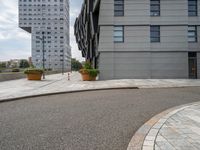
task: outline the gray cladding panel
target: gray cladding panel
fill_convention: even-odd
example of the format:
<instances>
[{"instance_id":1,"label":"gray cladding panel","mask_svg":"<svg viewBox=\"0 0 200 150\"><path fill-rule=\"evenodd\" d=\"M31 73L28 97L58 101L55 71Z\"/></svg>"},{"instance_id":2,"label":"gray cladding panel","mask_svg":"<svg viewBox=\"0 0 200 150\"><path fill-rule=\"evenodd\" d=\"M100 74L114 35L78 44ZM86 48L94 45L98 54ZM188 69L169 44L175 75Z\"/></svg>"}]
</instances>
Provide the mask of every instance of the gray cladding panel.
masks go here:
<instances>
[{"instance_id":1,"label":"gray cladding panel","mask_svg":"<svg viewBox=\"0 0 200 150\"><path fill-rule=\"evenodd\" d=\"M159 17L151 17L151 24L157 24L161 25L166 24L187 24L188 18L188 13L187 9L188 7L187 3L188 4L187 0L161 0L161 16Z\"/></svg>"},{"instance_id":2,"label":"gray cladding panel","mask_svg":"<svg viewBox=\"0 0 200 150\"><path fill-rule=\"evenodd\" d=\"M177 53L171 52L154 52L156 53L152 53L151 60L152 60L151 65L151 77L154 78L188 78L188 56L187 52L175 52Z\"/></svg>"},{"instance_id":3,"label":"gray cladding panel","mask_svg":"<svg viewBox=\"0 0 200 150\"><path fill-rule=\"evenodd\" d=\"M124 17L114 17L114 23L117 24L136 25L145 24L149 24L150 20L150 16L149 18L150 12L150 4L149 0L131 0L125 0L124 3L125 10L124 15Z\"/></svg>"},{"instance_id":4,"label":"gray cladding panel","mask_svg":"<svg viewBox=\"0 0 200 150\"><path fill-rule=\"evenodd\" d=\"M199 80L200 78L200 53L197 53L197 76Z\"/></svg>"},{"instance_id":5,"label":"gray cladding panel","mask_svg":"<svg viewBox=\"0 0 200 150\"><path fill-rule=\"evenodd\" d=\"M113 39L113 26L101 26L100 29L99 45L98 51L113 51L114 47L112 46L114 46Z\"/></svg>"},{"instance_id":6,"label":"gray cladding panel","mask_svg":"<svg viewBox=\"0 0 200 150\"><path fill-rule=\"evenodd\" d=\"M199 15L196 17L188 17L188 0L161 0L161 16L157 17L151 17L150 14L150 0L124 0L124 9L125 9L123 17L114 17L114 0L101 0L100 15L99 21L99 25L111 25L115 24L120 25L142 25L146 24L146 25L150 24L161 25L180 25L193 24L200 25L200 0L198 0L198 6L199 12L198 10Z\"/></svg>"},{"instance_id":7,"label":"gray cladding panel","mask_svg":"<svg viewBox=\"0 0 200 150\"><path fill-rule=\"evenodd\" d=\"M148 26L124 26L124 43L114 43L113 40L113 26L101 26L100 29L99 51L99 52L104 51L120 51L118 52L127 51L179 51L200 51L200 25L198 28L198 42L196 43L189 43L188 45L188 39L187 34L188 30L188 26L161 26L160 38L161 42L157 43L150 43L150 27Z\"/></svg>"},{"instance_id":8,"label":"gray cladding panel","mask_svg":"<svg viewBox=\"0 0 200 150\"><path fill-rule=\"evenodd\" d=\"M160 38L161 42L159 43L151 43L151 50L154 51L187 51L188 49L188 38L187 36L188 26L161 26L160 31Z\"/></svg>"},{"instance_id":9,"label":"gray cladding panel","mask_svg":"<svg viewBox=\"0 0 200 150\"><path fill-rule=\"evenodd\" d=\"M114 74L113 74L114 72L113 67L114 63L113 60L114 56L113 58L113 53L109 53L105 52L104 53L100 53L99 62L100 78L103 79L113 79Z\"/></svg>"},{"instance_id":10,"label":"gray cladding panel","mask_svg":"<svg viewBox=\"0 0 200 150\"><path fill-rule=\"evenodd\" d=\"M100 9L99 23L100 25L104 24L109 25L113 25L114 15L114 1L112 0L101 0Z\"/></svg>"},{"instance_id":11,"label":"gray cladding panel","mask_svg":"<svg viewBox=\"0 0 200 150\"><path fill-rule=\"evenodd\" d=\"M181 53L155 52L140 52L127 52L119 53L121 52L110 53L106 52L101 52L100 55L100 79L112 79L133 78L188 78L188 60L187 53L185 52ZM105 60L109 59L109 61Z\"/></svg>"}]
</instances>

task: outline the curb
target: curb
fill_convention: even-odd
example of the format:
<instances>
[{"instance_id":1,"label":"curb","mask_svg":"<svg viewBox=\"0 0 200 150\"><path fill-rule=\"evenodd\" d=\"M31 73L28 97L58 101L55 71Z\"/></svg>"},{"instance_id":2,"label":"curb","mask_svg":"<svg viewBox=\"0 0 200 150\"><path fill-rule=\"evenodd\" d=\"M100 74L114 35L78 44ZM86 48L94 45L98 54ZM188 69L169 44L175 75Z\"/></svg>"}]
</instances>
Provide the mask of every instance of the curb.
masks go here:
<instances>
[{"instance_id":1,"label":"curb","mask_svg":"<svg viewBox=\"0 0 200 150\"><path fill-rule=\"evenodd\" d=\"M5 99L0 100L0 103L3 103L13 101L21 100L27 98L31 98L40 97L47 96L56 95L63 94L74 93L87 92L96 91L111 90L118 90L123 89L121 90L126 89L140 89L137 87L115 87L111 88L104 88L88 89L81 90L67 91L60 92L48 93L40 94L25 96L18 97Z\"/></svg>"},{"instance_id":2,"label":"curb","mask_svg":"<svg viewBox=\"0 0 200 150\"><path fill-rule=\"evenodd\" d=\"M148 121L138 129L134 135L129 143L127 150L146 150L146 149L150 150L154 150L155 145L155 141L158 133L162 127L165 122L172 116L180 111L185 109L191 106L192 105L199 104L199 102L193 102L195 103L191 103L178 106L168 109L155 116ZM154 138L153 140L152 138L152 134ZM151 134L151 136L148 135Z\"/></svg>"}]
</instances>

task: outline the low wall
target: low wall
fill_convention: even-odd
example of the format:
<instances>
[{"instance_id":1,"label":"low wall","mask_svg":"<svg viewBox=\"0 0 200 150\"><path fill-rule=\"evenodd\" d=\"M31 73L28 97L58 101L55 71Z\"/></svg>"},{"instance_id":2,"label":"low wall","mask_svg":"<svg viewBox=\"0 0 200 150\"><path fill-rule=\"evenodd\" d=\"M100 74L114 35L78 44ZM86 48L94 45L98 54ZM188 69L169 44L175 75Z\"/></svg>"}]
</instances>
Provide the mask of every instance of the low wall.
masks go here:
<instances>
[{"instance_id":1,"label":"low wall","mask_svg":"<svg viewBox=\"0 0 200 150\"><path fill-rule=\"evenodd\" d=\"M0 82L3 81L13 80L18 79L24 78L27 76L25 74L21 73L0 73Z\"/></svg>"},{"instance_id":2,"label":"low wall","mask_svg":"<svg viewBox=\"0 0 200 150\"><path fill-rule=\"evenodd\" d=\"M27 76L23 73L19 72L20 73L0 73L0 82L5 81L13 80L25 78ZM48 75L60 73L61 72L53 71L51 72L45 72L46 75Z\"/></svg>"}]
</instances>

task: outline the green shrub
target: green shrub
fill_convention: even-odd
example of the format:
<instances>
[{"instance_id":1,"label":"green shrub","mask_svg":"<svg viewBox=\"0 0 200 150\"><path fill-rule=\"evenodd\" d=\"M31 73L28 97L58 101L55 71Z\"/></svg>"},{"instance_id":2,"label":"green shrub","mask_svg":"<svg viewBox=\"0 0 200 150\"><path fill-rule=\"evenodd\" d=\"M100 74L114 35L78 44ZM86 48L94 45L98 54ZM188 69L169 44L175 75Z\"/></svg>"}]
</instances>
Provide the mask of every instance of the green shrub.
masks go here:
<instances>
[{"instance_id":1,"label":"green shrub","mask_svg":"<svg viewBox=\"0 0 200 150\"><path fill-rule=\"evenodd\" d=\"M16 68L12 69L12 72L20 72L20 69Z\"/></svg>"},{"instance_id":2,"label":"green shrub","mask_svg":"<svg viewBox=\"0 0 200 150\"><path fill-rule=\"evenodd\" d=\"M78 71L82 68L82 64L77 60L74 58L72 58L71 61L71 67L72 71Z\"/></svg>"},{"instance_id":3,"label":"green shrub","mask_svg":"<svg viewBox=\"0 0 200 150\"><path fill-rule=\"evenodd\" d=\"M81 69L78 71L82 74L87 74L88 73L91 77L95 77L100 73L98 69L94 69L91 64L87 62L87 63L84 64L82 69Z\"/></svg>"},{"instance_id":4,"label":"green shrub","mask_svg":"<svg viewBox=\"0 0 200 150\"><path fill-rule=\"evenodd\" d=\"M95 69L88 69L89 74L91 77L95 77L99 74L99 70Z\"/></svg>"},{"instance_id":5,"label":"green shrub","mask_svg":"<svg viewBox=\"0 0 200 150\"><path fill-rule=\"evenodd\" d=\"M29 68L24 70L24 74L43 74L44 73L43 69Z\"/></svg>"},{"instance_id":6,"label":"green shrub","mask_svg":"<svg viewBox=\"0 0 200 150\"><path fill-rule=\"evenodd\" d=\"M91 64L91 63L86 62L85 64L84 62L83 69L93 69L92 65Z\"/></svg>"}]
</instances>

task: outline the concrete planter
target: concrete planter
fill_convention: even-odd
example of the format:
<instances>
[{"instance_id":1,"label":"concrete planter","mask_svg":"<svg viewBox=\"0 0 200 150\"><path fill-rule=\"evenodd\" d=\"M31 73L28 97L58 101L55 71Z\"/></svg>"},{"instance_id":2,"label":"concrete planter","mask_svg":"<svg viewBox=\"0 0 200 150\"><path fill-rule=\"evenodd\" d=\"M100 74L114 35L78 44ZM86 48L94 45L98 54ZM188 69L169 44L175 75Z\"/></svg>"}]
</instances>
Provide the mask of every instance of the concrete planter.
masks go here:
<instances>
[{"instance_id":1,"label":"concrete planter","mask_svg":"<svg viewBox=\"0 0 200 150\"><path fill-rule=\"evenodd\" d=\"M96 81L96 77L93 77L88 74L90 73L81 73L82 77L82 80L85 81Z\"/></svg>"},{"instance_id":2,"label":"concrete planter","mask_svg":"<svg viewBox=\"0 0 200 150\"><path fill-rule=\"evenodd\" d=\"M40 81L41 80L42 74L27 74L27 79L29 80L33 80Z\"/></svg>"}]
</instances>

